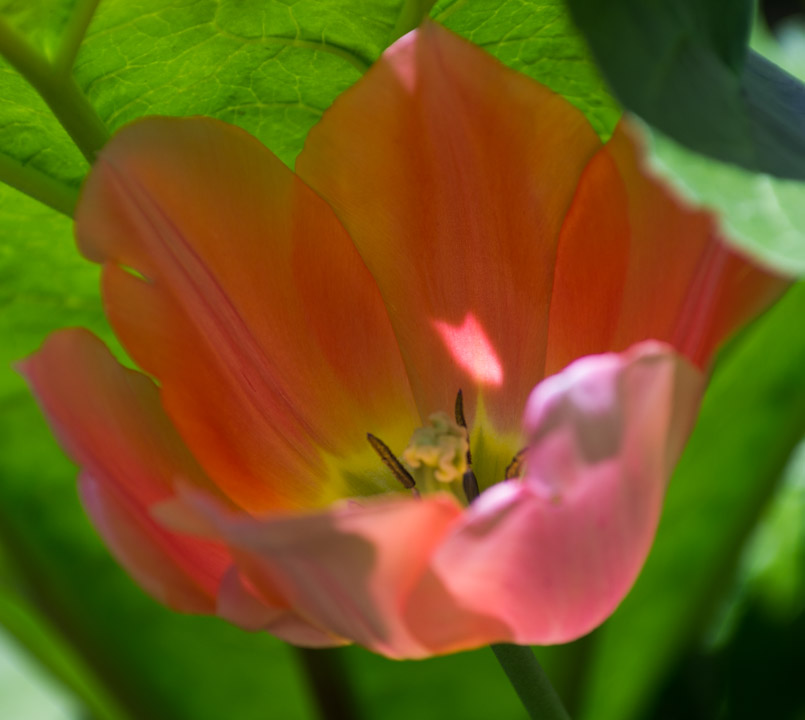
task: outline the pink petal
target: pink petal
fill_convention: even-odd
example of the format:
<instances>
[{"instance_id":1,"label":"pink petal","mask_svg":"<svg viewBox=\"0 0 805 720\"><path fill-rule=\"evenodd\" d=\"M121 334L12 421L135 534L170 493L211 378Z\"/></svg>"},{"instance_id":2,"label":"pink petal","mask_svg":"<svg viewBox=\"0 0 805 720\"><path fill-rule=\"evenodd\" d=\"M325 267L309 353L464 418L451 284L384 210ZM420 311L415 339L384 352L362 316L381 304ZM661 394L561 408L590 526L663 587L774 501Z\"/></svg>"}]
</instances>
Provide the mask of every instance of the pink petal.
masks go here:
<instances>
[{"instance_id":1,"label":"pink petal","mask_svg":"<svg viewBox=\"0 0 805 720\"><path fill-rule=\"evenodd\" d=\"M493 610L496 617L513 630L510 640L519 643L546 644L567 642L590 631L610 615L632 586L651 547L660 515L668 477L691 425L703 385L702 374L658 343L643 343L622 354L586 357L536 387L528 403L524 425L530 440L525 479L500 483L483 494L433 556L432 571L461 606L479 612Z\"/></svg>"}]
</instances>

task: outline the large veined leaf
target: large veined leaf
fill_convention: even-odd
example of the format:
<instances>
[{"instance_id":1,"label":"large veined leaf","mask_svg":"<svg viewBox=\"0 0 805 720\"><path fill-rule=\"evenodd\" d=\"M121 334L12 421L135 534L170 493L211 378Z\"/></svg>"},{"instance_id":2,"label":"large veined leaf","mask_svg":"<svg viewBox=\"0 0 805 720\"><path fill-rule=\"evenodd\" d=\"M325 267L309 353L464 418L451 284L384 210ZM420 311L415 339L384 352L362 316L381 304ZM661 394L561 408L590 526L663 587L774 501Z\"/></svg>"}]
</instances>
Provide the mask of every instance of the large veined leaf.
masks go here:
<instances>
[{"instance_id":1,"label":"large veined leaf","mask_svg":"<svg viewBox=\"0 0 805 720\"><path fill-rule=\"evenodd\" d=\"M587 46L574 27L563 0L440 0L432 10L433 18L490 52L504 63L546 85L566 98L584 112L593 127L605 139L609 136L621 112L592 61Z\"/></svg>"},{"instance_id":2,"label":"large veined leaf","mask_svg":"<svg viewBox=\"0 0 805 720\"><path fill-rule=\"evenodd\" d=\"M575 20L583 31L603 71L623 105L692 150L762 173L805 180L805 132L801 123L805 112L805 88L747 47L755 4L750 0L725 2L721 0L617 0L607 3L606 12L593 0L568 0Z\"/></svg>"}]
</instances>

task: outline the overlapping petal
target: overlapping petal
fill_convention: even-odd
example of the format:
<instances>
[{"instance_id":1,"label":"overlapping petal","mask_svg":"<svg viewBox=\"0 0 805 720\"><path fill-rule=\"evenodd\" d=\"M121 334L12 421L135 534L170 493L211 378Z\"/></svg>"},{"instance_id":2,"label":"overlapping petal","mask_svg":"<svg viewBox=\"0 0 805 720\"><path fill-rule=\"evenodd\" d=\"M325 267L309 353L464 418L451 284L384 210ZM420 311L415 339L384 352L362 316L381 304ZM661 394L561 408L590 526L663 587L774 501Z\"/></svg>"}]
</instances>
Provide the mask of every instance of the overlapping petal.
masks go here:
<instances>
[{"instance_id":1,"label":"overlapping petal","mask_svg":"<svg viewBox=\"0 0 805 720\"><path fill-rule=\"evenodd\" d=\"M664 346L648 341L623 353L584 357L536 387L528 403L525 420L529 441L524 480L497 484L471 505L461 523L433 555L431 571L466 610L494 609L495 616L512 631L506 639L521 644L548 644L566 642L591 630L607 618L630 589L647 556L657 528L668 478L693 422L704 383L703 374Z\"/></svg>"}]
</instances>

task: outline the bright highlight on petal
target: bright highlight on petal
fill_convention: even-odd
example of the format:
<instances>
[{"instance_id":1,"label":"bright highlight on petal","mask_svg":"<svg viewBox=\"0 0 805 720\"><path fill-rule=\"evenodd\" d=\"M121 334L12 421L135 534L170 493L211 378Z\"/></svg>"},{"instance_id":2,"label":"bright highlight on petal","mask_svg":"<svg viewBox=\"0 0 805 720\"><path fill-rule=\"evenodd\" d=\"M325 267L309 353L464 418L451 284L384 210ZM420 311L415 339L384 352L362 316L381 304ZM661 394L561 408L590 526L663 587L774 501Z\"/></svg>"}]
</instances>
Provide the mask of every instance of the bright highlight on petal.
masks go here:
<instances>
[{"instance_id":1,"label":"bright highlight on petal","mask_svg":"<svg viewBox=\"0 0 805 720\"><path fill-rule=\"evenodd\" d=\"M434 321L434 325L457 365L466 371L473 380L479 385L501 386L504 378L504 373L502 365L488 336L474 314L468 313L460 326L454 326L442 321Z\"/></svg>"},{"instance_id":2,"label":"bright highlight on petal","mask_svg":"<svg viewBox=\"0 0 805 720\"><path fill-rule=\"evenodd\" d=\"M214 612L247 629L264 629L299 645L323 646L357 642L391 657L422 657L497 642L546 644L573 640L603 622L630 589L651 547L670 473L690 431L710 359L725 335L772 301L782 282L752 266L722 243L712 217L686 207L643 171L637 144L624 123L603 146L580 112L552 91L501 65L485 52L429 21L397 43L323 115L297 161L297 176L246 132L209 118L146 118L123 128L103 150L85 184L76 215L78 243L87 257L103 265L104 306L117 336L148 376L122 368L96 338L76 330L58 332L21 367L61 443L81 467L80 488L86 507L112 551L143 587L166 604L191 612Z\"/></svg>"}]
</instances>

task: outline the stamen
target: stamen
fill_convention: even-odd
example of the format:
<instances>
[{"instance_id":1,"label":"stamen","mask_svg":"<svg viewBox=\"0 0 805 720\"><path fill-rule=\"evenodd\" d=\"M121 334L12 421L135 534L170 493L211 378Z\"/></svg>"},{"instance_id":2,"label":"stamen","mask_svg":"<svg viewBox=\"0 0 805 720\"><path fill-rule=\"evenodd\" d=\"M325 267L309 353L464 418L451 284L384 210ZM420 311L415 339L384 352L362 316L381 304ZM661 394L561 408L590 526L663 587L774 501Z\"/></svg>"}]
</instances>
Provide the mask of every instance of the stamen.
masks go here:
<instances>
[{"instance_id":1,"label":"stamen","mask_svg":"<svg viewBox=\"0 0 805 720\"><path fill-rule=\"evenodd\" d=\"M405 488L410 489L415 488L415 480L384 442L370 433L367 433L367 439L372 447L379 456L383 462L391 471L395 477ZM418 496L418 492L414 489L414 493Z\"/></svg>"},{"instance_id":2,"label":"stamen","mask_svg":"<svg viewBox=\"0 0 805 720\"><path fill-rule=\"evenodd\" d=\"M508 480L519 477L523 468L527 447L519 450L505 470L505 479Z\"/></svg>"},{"instance_id":3,"label":"stamen","mask_svg":"<svg viewBox=\"0 0 805 720\"><path fill-rule=\"evenodd\" d=\"M464 473L462 481L463 489L468 502L471 503L480 495L480 492L476 476L471 468L467 468L469 469Z\"/></svg>"},{"instance_id":4,"label":"stamen","mask_svg":"<svg viewBox=\"0 0 805 720\"><path fill-rule=\"evenodd\" d=\"M466 455L467 469L463 475L462 482L464 493L468 503L472 503L480 494L477 479L471 467L472 463L471 451L469 444L469 432L465 417L463 403L463 391L459 389L455 403L455 413L456 423L466 431L467 435L467 451Z\"/></svg>"},{"instance_id":5,"label":"stamen","mask_svg":"<svg viewBox=\"0 0 805 720\"><path fill-rule=\"evenodd\" d=\"M456 423L467 432L468 447L466 456L467 464L470 467L472 463L471 452L469 445L469 433L464 413L463 400L463 393L461 389L459 389L455 403L455 415Z\"/></svg>"}]
</instances>

